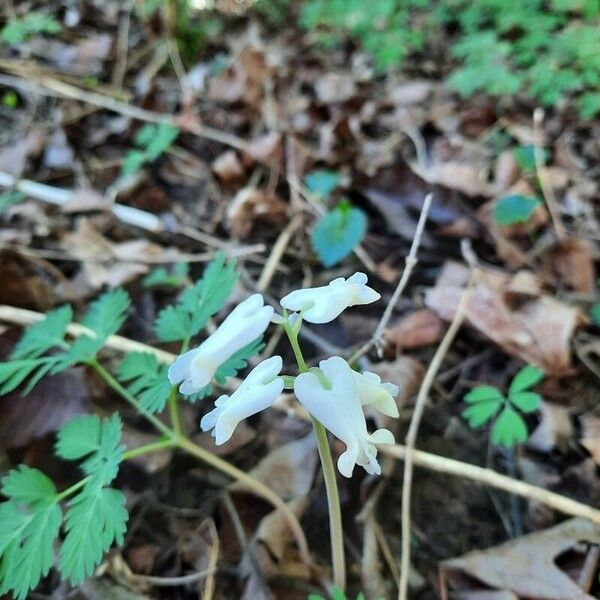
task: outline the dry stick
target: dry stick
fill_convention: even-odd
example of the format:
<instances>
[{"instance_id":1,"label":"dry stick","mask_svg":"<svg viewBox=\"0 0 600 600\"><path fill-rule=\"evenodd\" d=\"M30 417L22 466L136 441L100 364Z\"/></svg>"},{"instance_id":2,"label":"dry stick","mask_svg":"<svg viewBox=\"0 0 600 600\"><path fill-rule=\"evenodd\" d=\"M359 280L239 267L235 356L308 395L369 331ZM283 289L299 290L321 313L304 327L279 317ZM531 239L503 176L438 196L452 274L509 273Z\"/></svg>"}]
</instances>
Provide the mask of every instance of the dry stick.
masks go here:
<instances>
[{"instance_id":1,"label":"dry stick","mask_svg":"<svg viewBox=\"0 0 600 600\"><path fill-rule=\"evenodd\" d=\"M584 518L600 525L600 510L567 497L545 489L498 473L490 469L414 449L412 453L413 464L433 471L468 479L477 483L520 496L526 499L538 502L567 515ZM389 446L381 445L377 447L381 453L400 460L407 460L408 448L400 445Z\"/></svg>"},{"instance_id":2,"label":"dry stick","mask_svg":"<svg viewBox=\"0 0 600 600\"><path fill-rule=\"evenodd\" d=\"M382 353L382 340L385 330L400 297L404 290L417 262L417 253L421 240L429 211L433 198L433 194L428 194L425 198L415 233L408 256L405 261L405 266L400 280L381 318L371 339L366 343L356 352L351 356L350 361L352 363L365 354L375 345L380 356Z\"/></svg>"},{"instance_id":3,"label":"dry stick","mask_svg":"<svg viewBox=\"0 0 600 600\"><path fill-rule=\"evenodd\" d=\"M295 232L303 224L303 216L300 212L291 220L281 233L273 246L271 253L266 263L263 268L256 286L257 291L262 293L267 290L290 240Z\"/></svg>"},{"instance_id":4,"label":"dry stick","mask_svg":"<svg viewBox=\"0 0 600 600\"><path fill-rule=\"evenodd\" d=\"M550 213L556 235L559 241L565 240L566 234L565 228L561 220L557 200L552 186L548 180L541 147L542 133L541 127L544 119L544 111L540 108L536 108L533 117L533 149L536 172L546 204Z\"/></svg>"},{"instance_id":5,"label":"dry stick","mask_svg":"<svg viewBox=\"0 0 600 600\"><path fill-rule=\"evenodd\" d=\"M471 290L475 275L475 270L462 296L451 324L437 350L428 368L418 393L406 440L405 460L404 467L402 495L402 509L401 520L402 524L401 539L401 558L400 581L398 596L398 600L407 600L407 595L410 565L411 496L414 452L420 423L429 394L435 378L443 360L453 341L463 321L467 302L470 296Z\"/></svg>"},{"instance_id":6,"label":"dry stick","mask_svg":"<svg viewBox=\"0 0 600 600\"><path fill-rule=\"evenodd\" d=\"M480 467L438 455L414 449L412 452L413 464L431 470L461 477L542 503L560 512L576 517L586 518L600 525L600 510L567 497L504 475L499 474L490 469ZM138 351L154 354L159 361L169 364L177 357L173 354L121 336L113 335L108 338L105 346L121 352ZM41 313L0 304L0 321L26 326L40 321L46 316ZM382 454L386 454L400 460L406 460L407 448L401 445L388 446L382 445L377 447ZM66 329L70 335L78 336L84 333L88 334L92 332L81 325L72 324ZM294 411L295 417L308 421L310 416L302 411ZM288 406L276 404L275 409L289 412Z\"/></svg>"},{"instance_id":7,"label":"dry stick","mask_svg":"<svg viewBox=\"0 0 600 600\"><path fill-rule=\"evenodd\" d=\"M37 94L71 99L79 101L145 122L158 123L163 123L176 126L181 126L177 115L164 114L140 108L105 95L84 90L72 85L41 74L31 73L36 78L35 82L20 76L0 75L0 84L15 87L24 91ZM246 150L248 145L246 141L239 137L198 123L186 123L184 129L188 132L203 138L212 140L242 151ZM0 66L12 71L19 72L19 65L12 65L3 60Z\"/></svg>"}]
</instances>

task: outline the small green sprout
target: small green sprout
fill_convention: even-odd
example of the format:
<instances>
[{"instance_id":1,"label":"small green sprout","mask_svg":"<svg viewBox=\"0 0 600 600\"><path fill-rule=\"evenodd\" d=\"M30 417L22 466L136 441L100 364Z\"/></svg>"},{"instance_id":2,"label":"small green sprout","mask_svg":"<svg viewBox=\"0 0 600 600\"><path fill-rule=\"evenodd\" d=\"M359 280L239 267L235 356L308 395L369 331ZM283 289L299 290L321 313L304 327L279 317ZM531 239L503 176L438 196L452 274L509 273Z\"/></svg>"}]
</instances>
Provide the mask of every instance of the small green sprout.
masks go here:
<instances>
[{"instance_id":1,"label":"small green sprout","mask_svg":"<svg viewBox=\"0 0 600 600\"><path fill-rule=\"evenodd\" d=\"M500 198L495 204L493 214L497 223L503 226L508 226L523 223L527 223L537 208L542 204L538 198L521 195L511 195Z\"/></svg>"},{"instance_id":2,"label":"small green sprout","mask_svg":"<svg viewBox=\"0 0 600 600\"><path fill-rule=\"evenodd\" d=\"M137 133L134 139L134 144L139 148L130 151L126 154L122 166L122 174L126 176L131 175L138 171L144 164L152 162L161 156L164 152L168 151L178 136L181 130L166 123L162 123L158 124L148 123L141 128Z\"/></svg>"},{"instance_id":3,"label":"small green sprout","mask_svg":"<svg viewBox=\"0 0 600 600\"><path fill-rule=\"evenodd\" d=\"M332 600L351 600L339 587L334 587L332 590ZM328 599L318 594L310 593L307 600L326 600ZM364 593L360 592L356 598L356 600L366 600Z\"/></svg>"},{"instance_id":4,"label":"small green sprout","mask_svg":"<svg viewBox=\"0 0 600 600\"><path fill-rule=\"evenodd\" d=\"M491 433L492 443L512 447L517 443L522 443L527 439L528 435L526 424L519 412L526 413L531 413L537 410L541 404L542 398L538 393L530 391L530 388L539 383L544 376L544 372L540 369L531 365L527 365L517 373L510 384L507 399L496 387L488 385L477 386L466 395L464 401L470 405L463 413L471 428L477 428L483 425L500 413L493 424Z\"/></svg>"},{"instance_id":5,"label":"small green sprout","mask_svg":"<svg viewBox=\"0 0 600 600\"><path fill-rule=\"evenodd\" d=\"M61 24L50 16L39 12L36 11L28 13L22 17L16 17L9 20L0 32L0 41L10 45L15 45L25 41L34 34L43 33L53 34L61 31Z\"/></svg>"}]
</instances>

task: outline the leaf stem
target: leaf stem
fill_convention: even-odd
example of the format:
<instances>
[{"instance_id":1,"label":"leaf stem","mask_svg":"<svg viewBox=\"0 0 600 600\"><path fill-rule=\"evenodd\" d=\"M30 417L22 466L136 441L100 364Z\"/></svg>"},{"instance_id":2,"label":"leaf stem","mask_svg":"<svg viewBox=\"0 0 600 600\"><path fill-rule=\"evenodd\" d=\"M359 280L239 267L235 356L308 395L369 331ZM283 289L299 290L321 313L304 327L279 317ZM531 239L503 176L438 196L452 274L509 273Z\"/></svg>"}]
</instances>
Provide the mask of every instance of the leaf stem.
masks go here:
<instances>
[{"instance_id":1,"label":"leaf stem","mask_svg":"<svg viewBox=\"0 0 600 600\"><path fill-rule=\"evenodd\" d=\"M141 414L162 433L169 438L174 439L175 435L173 431L159 419L154 415L142 407L134 396L128 392L126 388L119 383L113 375L94 358L88 363L100 376L107 384L112 389L116 392Z\"/></svg>"},{"instance_id":2,"label":"leaf stem","mask_svg":"<svg viewBox=\"0 0 600 600\"><path fill-rule=\"evenodd\" d=\"M341 589L345 590L346 578L346 573L344 549L343 526L339 493L337 483L337 478L325 427L317 420L311 416L325 483L328 506L334 584ZM309 369L303 356L298 340L298 333L286 319L282 325L288 337L298 365L300 372L307 372Z\"/></svg>"},{"instance_id":3,"label":"leaf stem","mask_svg":"<svg viewBox=\"0 0 600 600\"><path fill-rule=\"evenodd\" d=\"M172 438L163 438L154 442L129 450L123 453L123 460L129 460L150 453L169 448L177 447L177 441L171 437Z\"/></svg>"},{"instance_id":4,"label":"leaf stem","mask_svg":"<svg viewBox=\"0 0 600 600\"><path fill-rule=\"evenodd\" d=\"M63 500L74 493L78 491L85 486L85 485L91 478L88 476L62 491L55 496L55 501L59 502Z\"/></svg>"}]
</instances>

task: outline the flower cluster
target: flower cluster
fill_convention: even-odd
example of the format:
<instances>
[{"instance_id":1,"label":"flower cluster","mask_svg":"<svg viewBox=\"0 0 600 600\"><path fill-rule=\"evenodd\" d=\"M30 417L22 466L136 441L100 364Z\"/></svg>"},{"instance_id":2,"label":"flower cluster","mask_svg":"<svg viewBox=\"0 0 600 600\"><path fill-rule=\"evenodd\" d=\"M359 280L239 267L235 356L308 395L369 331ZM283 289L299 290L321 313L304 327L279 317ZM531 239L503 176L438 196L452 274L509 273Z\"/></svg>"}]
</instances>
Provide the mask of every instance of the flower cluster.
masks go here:
<instances>
[{"instance_id":1,"label":"flower cluster","mask_svg":"<svg viewBox=\"0 0 600 600\"><path fill-rule=\"evenodd\" d=\"M367 275L357 273L347 279L337 278L326 286L295 291L282 298L281 304L285 310L283 316L275 315L273 307L265 306L261 294L253 295L237 306L210 337L199 346L178 357L169 369L168 376L171 384L180 384L179 391L187 395L197 392L209 384L219 366L243 347L262 335L270 322L294 324L296 330L303 320L312 323L327 323L339 316L348 307L375 302L381 295L367 285ZM370 405L390 417L398 417L398 411L394 396L399 392L396 385L382 382L379 376L370 372L357 373L341 356L334 356L320 362L319 366L295 376L293 387L296 397L314 418L345 444L346 449L338 459L338 469L345 477L351 477L355 465L361 465L369 474L380 474L376 444L394 444L394 436L388 429L380 429L372 433L368 433L363 406ZM203 417L200 428L205 431L211 430L217 444L223 444L229 440L240 421L271 406L284 390L284 378L281 374L283 363L281 356L274 356L259 364L250 372L233 394L220 396L215 403L215 408Z\"/></svg>"}]
</instances>

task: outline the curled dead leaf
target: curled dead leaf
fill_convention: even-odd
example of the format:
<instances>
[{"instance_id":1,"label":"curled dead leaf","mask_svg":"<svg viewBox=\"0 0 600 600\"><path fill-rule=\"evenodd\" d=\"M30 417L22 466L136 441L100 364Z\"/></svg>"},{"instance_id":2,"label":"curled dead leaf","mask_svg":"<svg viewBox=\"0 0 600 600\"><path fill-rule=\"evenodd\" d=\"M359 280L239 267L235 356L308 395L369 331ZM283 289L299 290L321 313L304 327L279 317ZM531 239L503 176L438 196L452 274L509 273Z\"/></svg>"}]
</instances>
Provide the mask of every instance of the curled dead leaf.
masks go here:
<instances>
[{"instance_id":1,"label":"curled dead leaf","mask_svg":"<svg viewBox=\"0 0 600 600\"><path fill-rule=\"evenodd\" d=\"M556 564L557 557L569 550L577 548L581 543L600 544L600 527L584 519L571 519L550 529L532 533L486 550L472 552L461 557L444 561L441 566L444 578L453 587L464 587L468 585L461 576L466 575L479 581L486 586L501 590L512 592L519 597L540 600L593 600L593 596L586 593L563 571Z\"/></svg>"},{"instance_id":2,"label":"curled dead leaf","mask_svg":"<svg viewBox=\"0 0 600 600\"><path fill-rule=\"evenodd\" d=\"M405 316L395 325L386 331L385 336L385 341L397 350L400 349L414 349L433 344L440 340L443 334L444 328L443 321L434 311L427 309L421 309L413 312Z\"/></svg>"},{"instance_id":3,"label":"curled dead leaf","mask_svg":"<svg viewBox=\"0 0 600 600\"><path fill-rule=\"evenodd\" d=\"M577 327L585 322L585 317L578 308L569 306L547 295L542 295L525 302L514 308L508 305L506 292L511 278L503 272L479 269L477 277L466 306L465 315L468 322L480 332L500 346L504 351L543 369L550 375L559 376L568 374L572 371L570 342ZM442 273L437 285L426 292L425 305L438 313L442 319L449 321L453 319L465 286L454 284Z\"/></svg>"},{"instance_id":4,"label":"curled dead leaf","mask_svg":"<svg viewBox=\"0 0 600 600\"><path fill-rule=\"evenodd\" d=\"M280 227L284 225L287 219L287 204L276 194L267 190L261 190L254 188L243 188L238 192L229 205L227 212L227 218L232 235L240 240L248 237L257 221Z\"/></svg>"}]
</instances>

